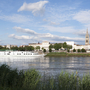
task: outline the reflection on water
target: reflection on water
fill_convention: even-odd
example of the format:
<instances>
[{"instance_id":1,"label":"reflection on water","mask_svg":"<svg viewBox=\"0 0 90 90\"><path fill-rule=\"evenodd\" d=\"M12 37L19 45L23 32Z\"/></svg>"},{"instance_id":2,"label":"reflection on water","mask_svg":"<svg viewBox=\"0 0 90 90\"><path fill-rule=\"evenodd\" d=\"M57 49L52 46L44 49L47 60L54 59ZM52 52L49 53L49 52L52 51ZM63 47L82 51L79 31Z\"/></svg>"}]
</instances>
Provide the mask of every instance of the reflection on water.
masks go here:
<instances>
[{"instance_id":1,"label":"reflection on water","mask_svg":"<svg viewBox=\"0 0 90 90\"><path fill-rule=\"evenodd\" d=\"M72 72L76 73L74 72L78 71L79 75L82 75L90 72L90 57L3 57L1 58L0 56L0 65L5 64L6 64L13 68L17 68L19 70L23 70L21 69L25 70L29 69L34 68L38 70L43 74L43 73L51 75L56 75L56 74L61 72L62 70L70 72L70 73Z\"/></svg>"}]
</instances>

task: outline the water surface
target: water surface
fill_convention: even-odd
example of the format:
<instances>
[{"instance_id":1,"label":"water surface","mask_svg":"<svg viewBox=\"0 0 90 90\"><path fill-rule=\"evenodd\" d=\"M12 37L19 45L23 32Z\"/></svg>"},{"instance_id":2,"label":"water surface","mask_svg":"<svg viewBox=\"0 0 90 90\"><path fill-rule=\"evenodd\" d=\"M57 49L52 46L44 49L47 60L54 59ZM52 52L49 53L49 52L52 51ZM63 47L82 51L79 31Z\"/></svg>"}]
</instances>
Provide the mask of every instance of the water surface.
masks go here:
<instances>
[{"instance_id":1,"label":"water surface","mask_svg":"<svg viewBox=\"0 0 90 90\"><path fill-rule=\"evenodd\" d=\"M77 70L78 74L78 75L82 75L88 73L90 73L90 57L7 57L9 58L4 57L0 57L0 65L5 64L6 64L13 68L17 68L19 70L25 70L33 68L37 69L43 76L43 74L50 75L54 75L59 74L63 69L63 71L67 71L71 73L74 72L74 74Z\"/></svg>"}]
</instances>

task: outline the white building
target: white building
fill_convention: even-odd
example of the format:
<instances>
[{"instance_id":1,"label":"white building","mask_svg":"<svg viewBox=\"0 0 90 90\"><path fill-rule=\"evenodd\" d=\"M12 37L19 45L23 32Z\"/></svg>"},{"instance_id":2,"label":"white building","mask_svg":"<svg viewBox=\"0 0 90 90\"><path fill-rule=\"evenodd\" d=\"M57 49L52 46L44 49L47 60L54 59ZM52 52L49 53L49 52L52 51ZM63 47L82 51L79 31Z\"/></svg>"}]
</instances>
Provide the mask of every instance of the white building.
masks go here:
<instances>
[{"instance_id":1,"label":"white building","mask_svg":"<svg viewBox=\"0 0 90 90\"><path fill-rule=\"evenodd\" d=\"M78 45L74 44L74 41L70 41L66 42L68 45L72 45L72 49L77 49L75 50L79 49L83 49L81 48L88 50L90 50L89 38L88 29L86 32L85 43L85 45Z\"/></svg>"},{"instance_id":2,"label":"white building","mask_svg":"<svg viewBox=\"0 0 90 90\"><path fill-rule=\"evenodd\" d=\"M17 45L5 45L7 46L5 47L10 49L12 47L17 47Z\"/></svg>"},{"instance_id":3,"label":"white building","mask_svg":"<svg viewBox=\"0 0 90 90\"><path fill-rule=\"evenodd\" d=\"M66 41L67 45L72 45L72 49L76 48L74 46L74 41Z\"/></svg>"},{"instance_id":4,"label":"white building","mask_svg":"<svg viewBox=\"0 0 90 90\"><path fill-rule=\"evenodd\" d=\"M35 48L38 46L40 46L40 50L42 50L42 48L47 49L45 50L49 50L49 45L50 45L48 41L44 41L41 43L29 43L29 46L33 46Z\"/></svg>"}]
</instances>

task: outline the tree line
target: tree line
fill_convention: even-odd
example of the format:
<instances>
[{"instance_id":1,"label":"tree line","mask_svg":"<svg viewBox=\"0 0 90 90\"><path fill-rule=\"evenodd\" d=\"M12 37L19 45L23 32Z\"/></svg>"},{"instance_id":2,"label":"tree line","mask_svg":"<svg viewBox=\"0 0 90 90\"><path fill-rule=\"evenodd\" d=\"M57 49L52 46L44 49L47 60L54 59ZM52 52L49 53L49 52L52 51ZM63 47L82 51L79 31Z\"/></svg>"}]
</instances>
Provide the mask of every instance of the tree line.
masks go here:
<instances>
[{"instance_id":1,"label":"tree line","mask_svg":"<svg viewBox=\"0 0 90 90\"><path fill-rule=\"evenodd\" d=\"M17 51L15 50L22 51L34 51L36 48L36 50L39 49L40 51L40 46L38 46L35 48L32 46L19 47L15 46L16 47L11 47L10 49L5 47L0 46L0 50L3 50L1 51L6 50L13 50Z\"/></svg>"},{"instance_id":2,"label":"tree line","mask_svg":"<svg viewBox=\"0 0 90 90\"><path fill-rule=\"evenodd\" d=\"M81 49L76 49L78 50L74 49L73 48L73 52L85 52L87 51L83 48Z\"/></svg>"},{"instance_id":3,"label":"tree line","mask_svg":"<svg viewBox=\"0 0 90 90\"><path fill-rule=\"evenodd\" d=\"M49 52L51 52L53 48L56 50L58 50L64 48L66 50L72 49L72 45L67 45L67 43L65 42L63 43L55 43L53 46L52 43L49 47Z\"/></svg>"}]
</instances>

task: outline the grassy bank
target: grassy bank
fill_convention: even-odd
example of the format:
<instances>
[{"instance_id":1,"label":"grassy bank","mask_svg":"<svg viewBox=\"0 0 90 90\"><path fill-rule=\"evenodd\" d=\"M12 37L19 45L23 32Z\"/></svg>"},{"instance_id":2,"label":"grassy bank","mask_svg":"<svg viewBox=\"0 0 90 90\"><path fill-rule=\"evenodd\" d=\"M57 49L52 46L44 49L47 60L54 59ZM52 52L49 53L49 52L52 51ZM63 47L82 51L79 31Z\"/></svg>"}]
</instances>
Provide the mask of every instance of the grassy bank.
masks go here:
<instances>
[{"instance_id":1,"label":"grassy bank","mask_svg":"<svg viewBox=\"0 0 90 90\"><path fill-rule=\"evenodd\" d=\"M5 65L1 65L3 66L0 66L0 90L89 90L90 86L90 75L83 76L82 78L79 77L77 71L74 75L74 73L70 74L66 72L61 72L60 75L55 76L54 79L51 75L51 77L49 76L45 76L45 75L41 77L39 73L39 72L34 69L29 70L25 72L21 71L17 71L16 69L12 70L9 66Z\"/></svg>"},{"instance_id":2,"label":"grassy bank","mask_svg":"<svg viewBox=\"0 0 90 90\"><path fill-rule=\"evenodd\" d=\"M90 53L72 53L60 52L52 52L50 53L49 53L45 56L56 57L66 57L77 56L78 57L83 56L84 57L85 56L89 56L90 58Z\"/></svg>"}]
</instances>

